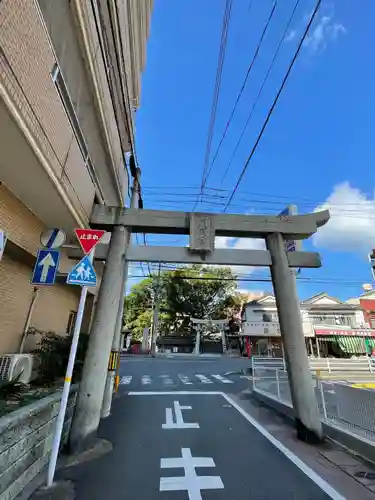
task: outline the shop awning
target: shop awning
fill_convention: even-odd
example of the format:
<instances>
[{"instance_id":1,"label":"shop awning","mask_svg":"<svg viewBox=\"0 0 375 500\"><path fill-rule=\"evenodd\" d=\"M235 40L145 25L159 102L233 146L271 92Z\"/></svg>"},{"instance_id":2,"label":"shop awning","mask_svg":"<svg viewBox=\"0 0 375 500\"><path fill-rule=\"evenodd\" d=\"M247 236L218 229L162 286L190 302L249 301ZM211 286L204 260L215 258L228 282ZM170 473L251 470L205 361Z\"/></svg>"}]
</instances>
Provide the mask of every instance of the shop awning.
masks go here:
<instances>
[{"instance_id":1,"label":"shop awning","mask_svg":"<svg viewBox=\"0 0 375 500\"><path fill-rule=\"evenodd\" d=\"M349 354L365 354L367 351L366 345L375 346L375 339L369 338L357 337L335 336L319 336L319 341L323 341L335 343L339 346L344 353Z\"/></svg>"}]
</instances>

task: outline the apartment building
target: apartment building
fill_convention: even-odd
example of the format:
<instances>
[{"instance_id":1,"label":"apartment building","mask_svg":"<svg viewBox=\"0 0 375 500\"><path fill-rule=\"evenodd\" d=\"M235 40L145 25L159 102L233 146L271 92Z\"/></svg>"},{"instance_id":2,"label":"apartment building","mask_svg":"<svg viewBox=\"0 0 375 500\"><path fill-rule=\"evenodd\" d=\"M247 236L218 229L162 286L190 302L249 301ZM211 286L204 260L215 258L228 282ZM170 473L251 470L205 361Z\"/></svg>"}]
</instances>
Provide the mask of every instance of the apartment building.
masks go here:
<instances>
[{"instance_id":1,"label":"apartment building","mask_svg":"<svg viewBox=\"0 0 375 500\"><path fill-rule=\"evenodd\" d=\"M134 115L140 102L141 77L146 58L146 44L149 33L153 0L111 0L105 3L98 0L1 0L0 5L0 229L7 234L7 242L0 263L0 353L17 353L26 323L40 330L66 334L71 333L77 308L80 287L66 285L66 276L74 264L62 249L58 278L54 286L35 289L30 283L36 253L40 246L40 233L47 228L61 227L67 234L68 243L74 241L74 228L88 227L90 214L94 203L126 206L131 174L135 174L135 161L127 162L127 158L134 158ZM83 327L87 332L98 288L90 290ZM32 349L36 339L28 338L25 350Z\"/></svg>"},{"instance_id":2,"label":"apartment building","mask_svg":"<svg viewBox=\"0 0 375 500\"><path fill-rule=\"evenodd\" d=\"M375 332L367 321L365 313L360 302L351 300L346 302L330 296L326 293L322 292L305 300L300 303L303 331L307 350L310 355L317 356L366 354L371 348L374 343ZM244 306L242 317L242 335L249 338L254 354L272 354L277 356L282 355L282 347L279 321L276 302L273 295L267 295L258 299L251 301Z\"/></svg>"}]
</instances>

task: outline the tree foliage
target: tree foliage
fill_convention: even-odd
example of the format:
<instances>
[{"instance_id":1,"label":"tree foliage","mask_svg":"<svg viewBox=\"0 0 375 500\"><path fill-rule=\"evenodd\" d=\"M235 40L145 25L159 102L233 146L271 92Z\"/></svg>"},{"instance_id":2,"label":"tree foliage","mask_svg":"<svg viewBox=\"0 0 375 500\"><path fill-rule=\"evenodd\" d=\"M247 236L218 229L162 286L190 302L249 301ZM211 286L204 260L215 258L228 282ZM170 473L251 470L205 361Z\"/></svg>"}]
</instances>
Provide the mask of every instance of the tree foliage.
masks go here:
<instances>
[{"instance_id":1,"label":"tree foliage","mask_svg":"<svg viewBox=\"0 0 375 500\"><path fill-rule=\"evenodd\" d=\"M164 332L176 330L183 332L188 330L191 317L202 319L224 319L228 317L228 313L238 310L239 303L235 293L236 285L230 268L194 265L180 268L177 270L161 272L158 288L156 277L146 278L139 283L132 287L130 294L125 298L124 322L126 327L133 329L133 337L140 338L145 327L151 327L153 298L158 294L160 298L160 331Z\"/></svg>"}]
</instances>

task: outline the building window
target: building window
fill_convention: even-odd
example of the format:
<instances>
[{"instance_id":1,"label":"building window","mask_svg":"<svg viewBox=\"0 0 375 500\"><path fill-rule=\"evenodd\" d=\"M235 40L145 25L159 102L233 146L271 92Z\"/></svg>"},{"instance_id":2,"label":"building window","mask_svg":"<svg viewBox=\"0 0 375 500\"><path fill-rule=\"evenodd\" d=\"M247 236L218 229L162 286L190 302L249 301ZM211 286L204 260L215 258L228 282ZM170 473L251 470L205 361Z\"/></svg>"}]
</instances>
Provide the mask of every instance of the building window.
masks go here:
<instances>
[{"instance_id":1,"label":"building window","mask_svg":"<svg viewBox=\"0 0 375 500\"><path fill-rule=\"evenodd\" d=\"M75 324L77 313L74 311L70 311L69 316L66 333L69 335L73 335Z\"/></svg>"},{"instance_id":2,"label":"building window","mask_svg":"<svg viewBox=\"0 0 375 500\"><path fill-rule=\"evenodd\" d=\"M327 325L338 326L348 326L353 327L355 323L355 317L351 315L336 315L332 314L330 315L312 315L311 318L313 324Z\"/></svg>"},{"instance_id":3,"label":"building window","mask_svg":"<svg viewBox=\"0 0 375 500\"><path fill-rule=\"evenodd\" d=\"M55 64L52 71L51 76L59 94L76 139L79 147L88 172L96 190L97 195L102 199L100 203L104 203L104 195L101 188L90 157L84 136L77 117L72 100L69 93L67 86L63 77L59 65Z\"/></svg>"},{"instance_id":4,"label":"building window","mask_svg":"<svg viewBox=\"0 0 375 500\"><path fill-rule=\"evenodd\" d=\"M262 318L263 316L263 322L272 322L272 314L270 313L263 313Z\"/></svg>"}]
</instances>

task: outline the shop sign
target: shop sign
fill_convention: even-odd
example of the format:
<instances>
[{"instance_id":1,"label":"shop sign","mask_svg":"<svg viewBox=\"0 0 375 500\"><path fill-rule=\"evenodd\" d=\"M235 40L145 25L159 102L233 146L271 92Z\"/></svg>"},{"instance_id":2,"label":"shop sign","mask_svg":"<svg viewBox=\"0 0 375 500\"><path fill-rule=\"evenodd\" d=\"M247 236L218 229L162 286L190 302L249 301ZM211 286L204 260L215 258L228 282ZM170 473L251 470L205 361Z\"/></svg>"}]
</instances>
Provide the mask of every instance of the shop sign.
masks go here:
<instances>
[{"instance_id":1,"label":"shop sign","mask_svg":"<svg viewBox=\"0 0 375 500\"><path fill-rule=\"evenodd\" d=\"M275 322L244 322L242 325L242 335L255 336L266 336L264 337L280 336L280 328L279 323Z\"/></svg>"},{"instance_id":2,"label":"shop sign","mask_svg":"<svg viewBox=\"0 0 375 500\"><path fill-rule=\"evenodd\" d=\"M326 336L346 336L367 337L375 337L375 330L365 329L342 330L336 329L315 329L315 333L318 337L319 335Z\"/></svg>"}]
</instances>

